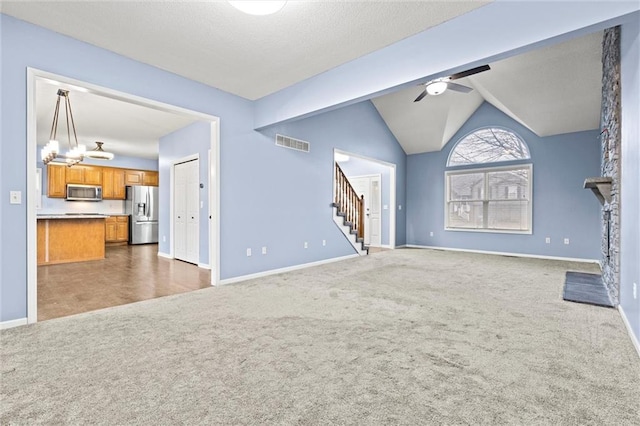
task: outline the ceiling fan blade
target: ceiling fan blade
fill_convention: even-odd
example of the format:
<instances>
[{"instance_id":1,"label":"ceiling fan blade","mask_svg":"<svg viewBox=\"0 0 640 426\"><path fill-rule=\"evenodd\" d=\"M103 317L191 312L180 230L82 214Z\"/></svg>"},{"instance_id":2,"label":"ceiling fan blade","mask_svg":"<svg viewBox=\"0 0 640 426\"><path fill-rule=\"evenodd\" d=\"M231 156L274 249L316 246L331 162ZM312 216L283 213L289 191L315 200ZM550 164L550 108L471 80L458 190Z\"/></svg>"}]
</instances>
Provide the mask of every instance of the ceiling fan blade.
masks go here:
<instances>
[{"instance_id":1,"label":"ceiling fan blade","mask_svg":"<svg viewBox=\"0 0 640 426\"><path fill-rule=\"evenodd\" d=\"M426 87L420 94L414 101L414 102L418 102L424 98L427 94Z\"/></svg>"},{"instance_id":2,"label":"ceiling fan blade","mask_svg":"<svg viewBox=\"0 0 640 426\"><path fill-rule=\"evenodd\" d=\"M468 93L472 91L473 89L469 87L455 83L449 82L447 84L447 89L463 93Z\"/></svg>"},{"instance_id":3,"label":"ceiling fan blade","mask_svg":"<svg viewBox=\"0 0 640 426\"><path fill-rule=\"evenodd\" d=\"M449 80L455 80L461 78L466 77L482 72L486 71L490 69L489 65L484 65L482 66L481 66L464 71L454 74L449 77Z\"/></svg>"}]
</instances>

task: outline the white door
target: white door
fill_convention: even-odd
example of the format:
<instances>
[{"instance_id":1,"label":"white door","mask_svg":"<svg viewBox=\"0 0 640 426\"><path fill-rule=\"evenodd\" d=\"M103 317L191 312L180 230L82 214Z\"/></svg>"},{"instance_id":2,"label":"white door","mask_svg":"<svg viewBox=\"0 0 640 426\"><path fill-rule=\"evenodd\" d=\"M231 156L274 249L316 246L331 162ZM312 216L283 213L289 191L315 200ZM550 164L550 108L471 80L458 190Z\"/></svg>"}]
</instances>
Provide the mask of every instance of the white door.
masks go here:
<instances>
[{"instance_id":1,"label":"white door","mask_svg":"<svg viewBox=\"0 0 640 426\"><path fill-rule=\"evenodd\" d=\"M198 264L199 260L199 162L197 159L174 165L174 258L188 262Z\"/></svg>"},{"instance_id":2,"label":"white door","mask_svg":"<svg viewBox=\"0 0 640 426\"><path fill-rule=\"evenodd\" d=\"M381 246L381 179L379 175L377 176L372 176L349 178L349 180L354 189L359 196L365 195L365 226L364 239L365 245L369 245L377 247Z\"/></svg>"}]
</instances>

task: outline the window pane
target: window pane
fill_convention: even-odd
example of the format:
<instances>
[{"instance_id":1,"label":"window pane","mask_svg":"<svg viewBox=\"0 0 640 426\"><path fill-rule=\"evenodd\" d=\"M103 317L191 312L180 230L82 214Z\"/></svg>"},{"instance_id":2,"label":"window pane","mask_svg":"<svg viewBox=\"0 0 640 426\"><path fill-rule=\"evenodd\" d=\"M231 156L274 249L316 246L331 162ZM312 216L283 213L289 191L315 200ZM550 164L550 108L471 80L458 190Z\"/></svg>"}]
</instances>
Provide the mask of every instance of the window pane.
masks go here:
<instances>
[{"instance_id":1,"label":"window pane","mask_svg":"<svg viewBox=\"0 0 640 426\"><path fill-rule=\"evenodd\" d=\"M466 173L464 174L455 174L449 175L449 200L482 200L484 197L484 173Z\"/></svg>"},{"instance_id":2,"label":"window pane","mask_svg":"<svg viewBox=\"0 0 640 426\"><path fill-rule=\"evenodd\" d=\"M476 131L468 135L458 142L451 153L448 164L448 166L489 163L514 160L530 159L530 154L527 146L519 136L512 132L505 129L495 128L484 128Z\"/></svg>"},{"instance_id":3,"label":"window pane","mask_svg":"<svg viewBox=\"0 0 640 426\"><path fill-rule=\"evenodd\" d=\"M529 196L529 169L518 169L516 170L493 172L487 173L488 177L489 192L488 197L489 200L528 200Z\"/></svg>"},{"instance_id":4,"label":"window pane","mask_svg":"<svg viewBox=\"0 0 640 426\"><path fill-rule=\"evenodd\" d=\"M490 201L488 208L488 227L492 229L515 230L525 231L529 229L529 206L528 201Z\"/></svg>"},{"instance_id":5,"label":"window pane","mask_svg":"<svg viewBox=\"0 0 640 426\"><path fill-rule=\"evenodd\" d=\"M448 227L455 228L468 228L479 229L483 228L483 202L450 202L448 205Z\"/></svg>"}]
</instances>

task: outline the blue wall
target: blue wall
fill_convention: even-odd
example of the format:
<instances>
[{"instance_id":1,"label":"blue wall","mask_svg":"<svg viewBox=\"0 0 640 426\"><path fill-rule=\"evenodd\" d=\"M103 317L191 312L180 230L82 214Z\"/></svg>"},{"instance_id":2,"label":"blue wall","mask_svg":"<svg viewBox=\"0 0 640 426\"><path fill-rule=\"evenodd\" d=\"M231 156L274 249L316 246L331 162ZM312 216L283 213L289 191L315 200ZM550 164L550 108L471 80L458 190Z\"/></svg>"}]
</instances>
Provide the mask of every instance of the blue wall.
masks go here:
<instances>
[{"instance_id":1,"label":"blue wall","mask_svg":"<svg viewBox=\"0 0 640 426\"><path fill-rule=\"evenodd\" d=\"M369 175L381 175L381 245L390 245L389 239L390 237L389 227L391 206L390 205L390 183L391 167L374 162L351 156L348 161L339 163L342 170L348 178ZM386 204L387 209L383 208Z\"/></svg>"},{"instance_id":2,"label":"blue wall","mask_svg":"<svg viewBox=\"0 0 640 426\"><path fill-rule=\"evenodd\" d=\"M160 202L159 217L159 252L167 254L171 253L170 226L170 170L173 162L197 153L199 157L199 169L200 183L204 186L200 190L199 198L201 202L199 244L199 263L209 265L209 259L209 193L208 164L208 154L211 143L211 122L197 122L160 138L159 151L160 188L159 193Z\"/></svg>"},{"instance_id":3,"label":"blue wall","mask_svg":"<svg viewBox=\"0 0 640 426\"><path fill-rule=\"evenodd\" d=\"M539 137L488 103L483 103L441 151L407 156L407 244L549 256L599 260L600 240L599 203L590 191L582 189L585 177L600 176L600 151L597 131L574 133L543 138ZM459 139L475 129L487 126L497 126L509 128L521 136L527 143L530 149L533 165L533 235L478 232L444 231L444 176L446 162L450 151ZM570 245L563 245L563 238L570 238ZM545 244L545 237L551 237L551 244Z\"/></svg>"},{"instance_id":4,"label":"blue wall","mask_svg":"<svg viewBox=\"0 0 640 426\"><path fill-rule=\"evenodd\" d=\"M623 25L621 31L621 92L622 119L621 166L622 175L621 182L621 231L620 264L621 270L620 283L620 305L629 322L637 342L640 342L640 128L639 124L640 110L640 19L637 15L635 20ZM636 293L634 297L633 287L636 283Z\"/></svg>"},{"instance_id":5,"label":"blue wall","mask_svg":"<svg viewBox=\"0 0 640 426\"><path fill-rule=\"evenodd\" d=\"M100 48L0 14L2 90L0 180L0 193L7 194L12 190L21 190L26 201L26 92L26 69L30 67L157 101L220 117L220 165L221 279L353 254L354 250L333 223L331 216L333 147L398 164L398 202L404 204L405 155L369 101L345 109L292 123L279 132L312 141L312 153L305 154L275 146L273 136L253 131L253 105L248 100L129 59ZM12 205L3 197L0 203L2 223L0 287L0 322L27 317L27 204ZM404 242L405 216L399 213L397 223L398 245ZM268 255L260 255L261 246L268 246ZM253 257L246 257L246 248L253 248ZM309 243L309 249L302 249L305 241ZM161 170L160 186L165 183Z\"/></svg>"},{"instance_id":6,"label":"blue wall","mask_svg":"<svg viewBox=\"0 0 640 426\"><path fill-rule=\"evenodd\" d=\"M304 172L314 170L318 173L319 208L323 211L322 215L330 215L332 210L324 211L333 199L333 170L334 148L396 165L396 245L404 245L406 224L405 203L406 154L388 128L371 102L365 101L360 103L290 123L278 125L263 131L269 145L273 145L275 134L278 133L311 142L311 150L309 154L295 153L295 157L309 162L312 166L299 163L290 167L304 167L300 172L301 185L309 179ZM274 147L276 150L290 151L286 149ZM288 173L288 167L283 169ZM286 179L286 173L281 178Z\"/></svg>"}]
</instances>

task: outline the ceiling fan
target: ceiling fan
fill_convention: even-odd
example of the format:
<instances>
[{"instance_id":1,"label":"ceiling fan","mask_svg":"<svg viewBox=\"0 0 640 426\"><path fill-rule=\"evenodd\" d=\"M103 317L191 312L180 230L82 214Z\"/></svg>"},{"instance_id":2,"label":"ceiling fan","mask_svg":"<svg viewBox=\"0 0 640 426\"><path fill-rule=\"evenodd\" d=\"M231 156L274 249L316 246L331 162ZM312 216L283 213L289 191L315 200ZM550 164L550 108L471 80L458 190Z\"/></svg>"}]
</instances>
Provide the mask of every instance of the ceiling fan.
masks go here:
<instances>
[{"instance_id":1,"label":"ceiling fan","mask_svg":"<svg viewBox=\"0 0 640 426\"><path fill-rule=\"evenodd\" d=\"M433 95L431 96L439 95L448 89L459 92L467 93L473 90L472 88L452 82L454 80L473 75L490 69L489 65L484 65L457 73L447 77L441 78L420 84L426 87L414 101L417 102L423 99L427 95Z\"/></svg>"}]
</instances>

